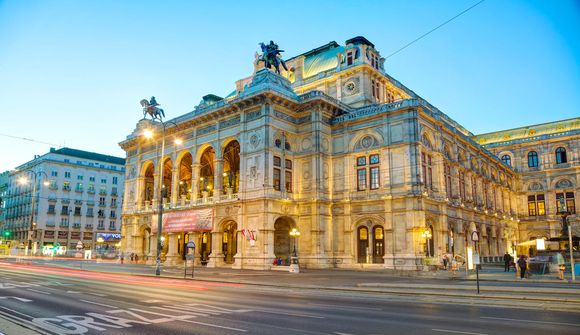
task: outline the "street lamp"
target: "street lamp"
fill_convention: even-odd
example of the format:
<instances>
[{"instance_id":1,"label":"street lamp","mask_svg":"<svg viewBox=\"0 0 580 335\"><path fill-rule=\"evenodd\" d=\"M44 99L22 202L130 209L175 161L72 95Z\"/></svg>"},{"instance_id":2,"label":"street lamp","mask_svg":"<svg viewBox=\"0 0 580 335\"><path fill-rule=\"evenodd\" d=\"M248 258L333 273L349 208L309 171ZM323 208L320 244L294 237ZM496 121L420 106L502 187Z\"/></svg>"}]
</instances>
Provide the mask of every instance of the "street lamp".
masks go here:
<instances>
[{"instance_id":1,"label":"street lamp","mask_svg":"<svg viewBox=\"0 0 580 335\"><path fill-rule=\"evenodd\" d=\"M291 262L289 270L289 272L294 273L299 273L299 269L298 258L296 248L296 240L300 235L300 231L297 230L297 228L292 228L292 229L289 233L293 238L293 254L291 258Z\"/></svg>"},{"instance_id":2,"label":"street lamp","mask_svg":"<svg viewBox=\"0 0 580 335\"><path fill-rule=\"evenodd\" d=\"M567 217L571 214L567 209L566 201L563 194L559 201L560 206L560 211L559 213L562 217L562 231L561 235L563 236L568 235L569 243L569 247L570 259L571 267L572 281L575 281L575 271L574 266L573 249L573 245L572 232L571 225L567 221Z\"/></svg>"},{"instance_id":3,"label":"street lamp","mask_svg":"<svg viewBox=\"0 0 580 335\"><path fill-rule=\"evenodd\" d=\"M161 260L162 238L162 232L163 202L163 197L164 187L163 183L164 165L165 138L166 132L166 126L167 122L163 122L160 114L157 118L158 118L160 123L162 127L162 133L161 140L162 140L159 164L159 172L158 185L159 189L158 208L157 236L156 268L155 273L159 277L161 273ZM150 139L154 137L154 132L150 129L145 129L143 133L144 137ZM174 143L177 145L183 144L181 139L175 139ZM175 125L176 125L173 121L169 121Z\"/></svg>"},{"instance_id":4,"label":"street lamp","mask_svg":"<svg viewBox=\"0 0 580 335\"><path fill-rule=\"evenodd\" d=\"M429 228L428 228L423 232L422 236L425 238L427 247L427 256L429 257L431 256L430 251L430 242L429 244L431 237L432 239L432 234Z\"/></svg>"},{"instance_id":5,"label":"street lamp","mask_svg":"<svg viewBox=\"0 0 580 335\"><path fill-rule=\"evenodd\" d=\"M25 170L23 172L32 176L33 180L33 189L31 197L32 197L31 202L31 207L30 224L27 237L28 241L28 250L32 250L32 235L35 228L34 217L36 201L36 194L37 176L43 174L48 179L48 175L43 171L39 171ZM29 180L26 176L22 176L18 179L18 183L22 185L28 185ZM44 186L48 186L49 184L48 180L46 180L43 183Z\"/></svg>"}]
</instances>

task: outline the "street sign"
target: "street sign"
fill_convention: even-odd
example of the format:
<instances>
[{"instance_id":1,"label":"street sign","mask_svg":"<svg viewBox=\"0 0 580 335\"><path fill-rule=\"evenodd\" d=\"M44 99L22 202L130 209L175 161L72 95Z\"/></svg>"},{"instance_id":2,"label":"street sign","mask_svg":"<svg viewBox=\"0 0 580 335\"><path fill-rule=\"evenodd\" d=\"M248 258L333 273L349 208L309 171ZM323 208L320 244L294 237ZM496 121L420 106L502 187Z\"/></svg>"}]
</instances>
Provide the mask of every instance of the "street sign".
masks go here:
<instances>
[{"instance_id":1,"label":"street sign","mask_svg":"<svg viewBox=\"0 0 580 335\"><path fill-rule=\"evenodd\" d=\"M474 253L473 256L473 264L478 265L480 264L480 255L478 253Z\"/></svg>"},{"instance_id":2,"label":"street sign","mask_svg":"<svg viewBox=\"0 0 580 335\"><path fill-rule=\"evenodd\" d=\"M473 231L471 237L472 241L477 242L479 241L479 232L477 231Z\"/></svg>"}]
</instances>

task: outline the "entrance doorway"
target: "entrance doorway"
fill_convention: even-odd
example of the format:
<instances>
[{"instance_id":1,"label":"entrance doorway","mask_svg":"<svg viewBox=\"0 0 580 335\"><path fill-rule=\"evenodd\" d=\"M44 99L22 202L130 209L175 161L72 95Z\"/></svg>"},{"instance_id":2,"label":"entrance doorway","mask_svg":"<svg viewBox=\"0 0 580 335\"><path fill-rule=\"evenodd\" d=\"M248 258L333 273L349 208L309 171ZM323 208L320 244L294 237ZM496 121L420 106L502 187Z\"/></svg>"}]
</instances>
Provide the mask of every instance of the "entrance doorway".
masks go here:
<instances>
[{"instance_id":1,"label":"entrance doorway","mask_svg":"<svg viewBox=\"0 0 580 335\"><path fill-rule=\"evenodd\" d=\"M222 237L222 251L224 255L224 262L227 264L233 264L235 260L233 259L237 252L237 224L234 222L230 222L225 225Z\"/></svg>"},{"instance_id":2,"label":"entrance doorway","mask_svg":"<svg viewBox=\"0 0 580 335\"><path fill-rule=\"evenodd\" d=\"M366 260L368 252L368 228L363 226L362 226L358 228L357 235L357 262L360 263L366 263Z\"/></svg>"},{"instance_id":3,"label":"entrance doorway","mask_svg":"<svg viewBox=\"0 0 580 335\"><path fill-rule=\"evenodd\" d=\"M275 230L274 235L274 252L276 259L283 259L281 264L285 265L289 264L292 250L290 231L295 226L293 220L286 217L276 219L274 226Z\"/></svg>"},{"instance_id":4,"label":"entrance doorway","mask_svg":"<svg viewBox=\"0 0 580 335\"><path fill-rule=\"evenodd\" d=\"M379 264L384 263L384 232L383 227L379 226L375 226L374 228L373 226L373 258L372 262L376 264Z\"/></svg>"},{"instance_id":5,"label":"entrance doorway","mask_svg":"<svg viewBox=\"0 0 580 335\"><path fill-rule=\"evenodd\" d=\"M206 265L209 260L209 256L211 253L211 234L208 232L201 232L199 242L199 250L200 260L202 264L202 265Z\"/></svg>"}]
</instances>

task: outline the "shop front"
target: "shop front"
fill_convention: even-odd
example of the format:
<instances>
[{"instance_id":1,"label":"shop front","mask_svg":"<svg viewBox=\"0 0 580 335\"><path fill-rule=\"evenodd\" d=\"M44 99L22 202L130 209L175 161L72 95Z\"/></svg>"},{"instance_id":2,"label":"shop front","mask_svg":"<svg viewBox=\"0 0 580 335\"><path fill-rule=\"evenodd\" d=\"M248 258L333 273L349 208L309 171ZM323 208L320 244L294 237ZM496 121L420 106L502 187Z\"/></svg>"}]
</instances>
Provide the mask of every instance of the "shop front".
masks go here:
<instances>
[{"instance_id":1,"label":"shop front","mask_svg":"<svg viewBox=\"0 0 580 335\"><path fill-rule=\"evenodd\" d=\"M121 250L120 251L121 243L121 233L96 233L96 250L97 257L104 258L117 258Z\"/></svg>"}]
</instances>

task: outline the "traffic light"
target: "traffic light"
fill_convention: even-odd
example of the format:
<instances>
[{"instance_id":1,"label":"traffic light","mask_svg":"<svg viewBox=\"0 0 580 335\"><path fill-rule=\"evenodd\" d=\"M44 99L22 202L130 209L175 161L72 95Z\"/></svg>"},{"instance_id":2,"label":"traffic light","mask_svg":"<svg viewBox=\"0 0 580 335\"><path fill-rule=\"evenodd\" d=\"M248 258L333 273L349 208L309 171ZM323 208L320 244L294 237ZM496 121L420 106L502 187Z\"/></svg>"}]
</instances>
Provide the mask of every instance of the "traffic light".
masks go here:
<instances>
[{"instance_id":1,"label":"traffic light","mask_svg":"<svg viewBox=\"0 0 580 335\"><path fill-rule=\"evenodd\" d=\"M9 231L4 231L4 234L3 234L5 238L8 238L13 234Z\"/></svg>"}]
</instances>

